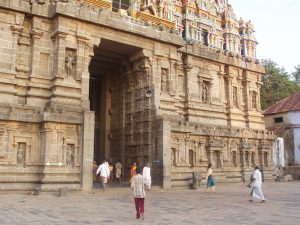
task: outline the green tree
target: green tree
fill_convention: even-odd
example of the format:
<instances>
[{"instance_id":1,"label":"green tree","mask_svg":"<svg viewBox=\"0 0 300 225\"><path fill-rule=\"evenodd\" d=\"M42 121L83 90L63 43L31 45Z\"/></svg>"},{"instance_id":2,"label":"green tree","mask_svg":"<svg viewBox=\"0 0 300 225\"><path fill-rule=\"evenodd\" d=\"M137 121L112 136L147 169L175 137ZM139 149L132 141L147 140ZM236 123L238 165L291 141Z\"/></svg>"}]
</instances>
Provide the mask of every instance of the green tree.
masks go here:
<instances>
[{"instance_id":1,"label":"green tree","mask_svg":"<svg viewBox=\"0 0 300 225\"><path fill-rule=\"evenodd\" d=\"M280 68L276 63L269 59L267 60L262 60L262 64L264 65L266 72L262 79L263 85L261 89L261 105L262 109L265 109L279 101L292 94L298 91L300 91L300 88L295 81L290 80L289 75L285 70L284 68Z\"/></svg>"},{"instance_id":2,"label":"green tree","mask_svg":"<svg viewBox=\"0 0 300 225\"><path fill-rule=\"evenodd\" d=\"M292 73L292 74L294 81L300 85L300 63L299 65L295 67L295 72Z\"/></svg>"}]
</instances>

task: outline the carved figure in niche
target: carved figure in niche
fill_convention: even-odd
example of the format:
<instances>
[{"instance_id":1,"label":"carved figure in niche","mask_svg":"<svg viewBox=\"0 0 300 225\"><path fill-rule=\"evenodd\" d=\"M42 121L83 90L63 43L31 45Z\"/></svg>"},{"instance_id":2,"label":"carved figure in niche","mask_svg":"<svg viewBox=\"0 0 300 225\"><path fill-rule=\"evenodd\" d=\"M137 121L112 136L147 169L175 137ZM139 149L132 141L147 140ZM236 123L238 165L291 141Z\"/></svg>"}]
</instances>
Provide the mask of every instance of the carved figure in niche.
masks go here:
<instances>
[{"instance_id":1,"label":"carved figure in niche","mask_svg":"<svg viewBox=\"0 0 300 225\"><path fill-rule=\"evenodd\" d=\"M66 158L66 165L69 166L74 166L74 145L67 144L69 145L67 145Z\"/></svg>"},{"instance_id":2,"label":"carved figure in niche","mask_svg":"<svg viewBox=\"0 0 300 225\"><path fill-rule=\"evenodd\" d=\"M237 91L237 87L233 87L233 103L234 107L236 107L237 109L238 105L238 98Z\"/></svg>"},{"instance_id":3,"label":"carved figure in niche","mask_svg":"<svg viewBox=\"0 0 300 225\"><path fill-rule=\"evenodd\" d=\"M22 143L20 142L18 143L17 156L17 164L25 164L25 159L26 147L26 143Z\"/></svg>"},{"instance_id":4,"label":"carved figure in niche","mask_svg":"<svg viewBox=\"0 0 300 225\"><path fill-rule=\"evenodd\" d=\"M171 162L172 166L176 166L176 149L172 148L171 151L172 149L171 154Z\"/></svg>"},{"instance_id":5,"label":"carved figure in niche","mask_svg":"<svg viewBox=\"0 0 300 225\"><path fill-rule=\"evenodd\" d=\"M204 83L203 81L202 86L201 96L202 94L201 98L202 96L202 102L207 103L208 103L209 96L208 89L208 85L205 81Z\"/></svg>"},{"instance_id":6,"label":"carved figure in niche","mask_svg":"<svg viewBox=\"0 0 300 225\"><path fill-rule=\"evenodd\" d=\"M75 52L70 50L69 50L66 52L65 65L67 77L70 77L75 78L74 76L76 60Z\"/></svg>"},{"instance_id":7,"label":"carved figure in niche","mask_svg":"<svg viewBox=\"0 0 300 225\"><path fill-rule=\"evenodd\" d=\"M166 69L162 69L161 72L161 91L164 92L168 92L168 70Z\"/></svg>"},{"instance_id":8,"label":"carved figure in niche","mask_svg":"<svg viewBox=\"0 0 300 225\"><path fill-rule=\"evenodd\" d=\"M141 3L141 8L140 10L145 12L151 15L157 15L157 12L155 0L144 0L142 4Z\"/></svg>"},{"instance_id":9,"label":"carved figure in niche","mask_svg":"<svg viewBox=\"0 0 300 225\"><path fill-rule=\"evenodd\" d=\"M257 108L257 101L256 100L257 96L255 91L253 91L252 94L252 108Z\"/></svg>"}]
</instances>

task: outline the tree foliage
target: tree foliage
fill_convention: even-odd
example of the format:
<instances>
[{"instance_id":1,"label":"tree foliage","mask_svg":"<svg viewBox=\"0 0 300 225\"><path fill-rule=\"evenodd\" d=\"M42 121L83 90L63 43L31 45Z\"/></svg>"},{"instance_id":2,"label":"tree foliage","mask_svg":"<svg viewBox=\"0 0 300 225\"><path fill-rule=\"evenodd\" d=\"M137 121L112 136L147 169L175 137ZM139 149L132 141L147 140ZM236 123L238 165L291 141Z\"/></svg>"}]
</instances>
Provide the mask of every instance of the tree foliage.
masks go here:
<instances>
[{"instance_id":1,"label":"tree foliage","mask_svg":"<svg viewBox=\"0 0 300 225\"><path fill-rule=\"evenodd\" d=\"M262 109L265 109L272 105L288 96L289 96L298 91L300 91L300 88L298 84L294 81L290 80L289 75L285 70L284 68L280 68L276 63L269 59L267 60L263 60L262 63L264 65L266 72L262 79L263 85L261 89L261 103Z\"/></svg>"},{"instance_id":2,"label":"tree foliage","mask_svg":"<svg viewBox=\"0 0 300 225\"><path fill-rule=\"evenodd\" d=\"M295 67L295 72L292 73L292 74L294 81L300 85L300 63L299 65Z\"/></svg>"}]
</instances>

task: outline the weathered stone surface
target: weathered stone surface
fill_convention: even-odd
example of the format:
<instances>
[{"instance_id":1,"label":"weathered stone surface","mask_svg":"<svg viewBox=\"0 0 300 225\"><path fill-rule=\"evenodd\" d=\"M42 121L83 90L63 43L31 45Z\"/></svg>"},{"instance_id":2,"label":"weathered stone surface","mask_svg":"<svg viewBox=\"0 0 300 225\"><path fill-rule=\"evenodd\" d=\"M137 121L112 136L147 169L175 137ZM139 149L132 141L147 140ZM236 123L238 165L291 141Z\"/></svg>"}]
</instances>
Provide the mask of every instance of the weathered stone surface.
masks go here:
<instances>
[{"instance_id":1,"label":"weathered stone surface","mask_svg":"<svg viewBox=\"0 0 300 225\"><path fill-rule=\"evenodd\" d=\"M136 161L140 163L153 162L153 172L157 177L153 180L167 189L174 187L188 186L192 172L204 173L209 162L213 163L216 175L220 182L241 182L250 173L254 164L259 164L263 170L265 179L272 179L272 143L274 136L265 130L260 107L260 98L261 76L265 69L255 60L240 55L236 52L225 52L210 45L206 46L182 39L179 29L171 29L155 24L76 1L16 1L9 0L0 2L0 170L0 190L49 190L56 191L63 186L71 190L89 190L92 186L92 171L93 159L98 162L104 158L110 159L113 163L117 160L122 161L125 180L130 163Z\"/></svg>"}]
</instances>

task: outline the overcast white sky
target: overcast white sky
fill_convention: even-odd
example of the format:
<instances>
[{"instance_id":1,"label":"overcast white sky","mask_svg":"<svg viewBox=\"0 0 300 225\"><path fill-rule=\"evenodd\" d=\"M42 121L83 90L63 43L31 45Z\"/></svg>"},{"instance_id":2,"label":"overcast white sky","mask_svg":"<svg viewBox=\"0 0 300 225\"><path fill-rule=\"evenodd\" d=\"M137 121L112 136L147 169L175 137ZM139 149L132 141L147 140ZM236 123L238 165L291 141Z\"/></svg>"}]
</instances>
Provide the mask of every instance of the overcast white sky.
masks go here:
<instances>
[{"instance_id":1,"label":"overcast white sky","mask_svg":"<svg viewBox=\"0 0 300 225\"><path fill-rule=\"evenodd\" d=\"M300 0L227 0L232 6L238 19L241 17L247 20L251 19L251 20L254 25L256 32L255 34L259 43L257 51L257 57L260 59L271 59L284 68L289 72L293 72L296 65L300 64Z\"/></svg>"}]
</instances>

